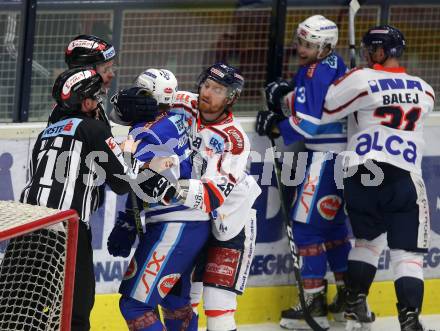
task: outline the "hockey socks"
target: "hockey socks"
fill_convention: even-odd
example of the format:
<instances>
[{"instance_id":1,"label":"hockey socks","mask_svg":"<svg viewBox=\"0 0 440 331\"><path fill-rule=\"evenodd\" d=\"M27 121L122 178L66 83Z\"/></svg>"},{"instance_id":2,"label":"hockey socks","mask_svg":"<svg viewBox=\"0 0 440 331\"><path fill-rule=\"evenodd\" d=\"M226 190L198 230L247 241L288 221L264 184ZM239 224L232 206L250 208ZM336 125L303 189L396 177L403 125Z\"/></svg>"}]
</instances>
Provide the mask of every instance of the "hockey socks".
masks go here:
<instances>
[{"instance_id":1,"label":"hockey socks","mask_svg":"<svg viewBox=\"0 0 440 331\"><path fill-rule=\"evenodd\" d=\"M346 285L348 290L353 293L361 293L367 295L376 273L377 268L374 266L368 263L357 261L350 261L349 259L348 263L347 278Z\"/></svg>"},{"instance_id":2,"label":"hockey socks","mask_svg":"<svg viewBox=\"0 0 440 331\"><path fill-rule=\"evenodd\" d=\"M168 331L178 331L182 330L191 331L198 331L198 316L194 312L191 305L188 305L181 308L172 310L162 307L163 316L165 325Z\"/></svg>"}]
</instances>

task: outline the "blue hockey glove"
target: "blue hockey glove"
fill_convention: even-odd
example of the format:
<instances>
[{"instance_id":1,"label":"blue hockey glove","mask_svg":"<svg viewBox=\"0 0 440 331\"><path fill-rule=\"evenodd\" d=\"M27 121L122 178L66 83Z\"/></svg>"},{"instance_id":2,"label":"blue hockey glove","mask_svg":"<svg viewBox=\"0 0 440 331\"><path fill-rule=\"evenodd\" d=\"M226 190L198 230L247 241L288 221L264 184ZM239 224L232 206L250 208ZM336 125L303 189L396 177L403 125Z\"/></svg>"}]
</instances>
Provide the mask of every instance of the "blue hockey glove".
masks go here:
<instances>
[{"instance_id":1,"label":"blue hockey glove","mask_svg":"<svg viewBox=\"0 0 440 331\"><path fill-rule=\"evenodd\" d=\"M279 78L275 81L268 84L265 88L265 92L268 109L279 114L282 114L282 106L281 108L282 99L285 95L294 90L294 86L293 83Z\"/></svg>"},{"instance_id":2,"label":"blue hockey glove","mask_svg":"<svg viewBox=\"0 0 440 331\"><path fill-rule=\"evenodd\" d=\"M278 138L281 134L274 132L277 123L285 119L285 117L276 113L269 111L259 111L257 116L256 123L256 130L259 135L262 136L266 135L271 138Z\"/></svg>"},{"instance_id":3,"label":"blue hockey glove","mask_svg":"<svg viewBox=\"0 0 440 331\"><path fill-rule=\"evenodd\" d=\"M136 239L136 230L134 222L134 216L130 213L119 212L117 220L114 227L111 232L108 238L107 245L108 252L113 256L117 257L119 256L124 257L128 257L131 251L131 247L132 247Z\"/></svg>"}]
</instances>

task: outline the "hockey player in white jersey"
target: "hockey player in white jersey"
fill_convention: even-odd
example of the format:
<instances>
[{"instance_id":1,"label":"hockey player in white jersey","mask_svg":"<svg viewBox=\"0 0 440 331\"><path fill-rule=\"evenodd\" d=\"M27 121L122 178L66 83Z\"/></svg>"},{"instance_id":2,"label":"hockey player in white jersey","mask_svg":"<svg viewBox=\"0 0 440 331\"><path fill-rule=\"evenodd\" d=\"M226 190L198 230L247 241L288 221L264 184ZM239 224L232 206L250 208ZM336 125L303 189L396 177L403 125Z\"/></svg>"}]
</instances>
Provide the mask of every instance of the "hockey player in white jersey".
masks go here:
<instances>
[{"instance_id":1,"label":"hockey player in white jersey","mask_svg":"<svg viewBox=\"0 0 440 331\"><path fill-rule=\"evenodd\" d=\"M184 115L188 122L190 130L192 169L191 179L183 180L181 170L179 183L162 182L161 187L168 185L163 201L167 205L171 199L173 204L166 206L155 206L150 204L150 208L144 211L145 218L150 224L149 233L151 238L141 240L142 248L149 247L157 241L158 245L153 247L156 251L161 247L163 240L156 240L152 231L154 224L183 224L188 229L199 220L212 220L213 237L209 240L208 255L204 277L205 285L214 287L205 291L205 306L208 316L208 330L230 331L235 329L234 312L236 308L236 293L242 293L246 283L254 251L256 232L255 212L251 207L261 191L252 176L246 174L245 170L250 150L249 141L244 131L234 119L230 109L240 93L243 81L234 68L222 65L215 65L207 70L200 83L201 96L205 105L199 113L197 106L197 95L187 92L179 93L170 112L173 116ZM190 307L182 304L184 297L176 295L176 291L186 291L188 278L179 272L169 273L179 265L192 259L192 255L204 238L204 231L193 236L192 243L182 235L178 239L180 246L169 253L166 262L160 261L153 255L147 265L154 266L157 277L142 275L142 269L129 268L120 290L124 295L121 301L121 309L133 330L159 330L162 326L152 310L160 301L167 330L176 331L185 326L187 331L197 331ZM125 234L121 234L121 227L115 227L109 240L109 251L114 255L128 255L132 242L128 243L124 241ZM134 256L138 265L144 264L146 250L142 253L138 247ZM155 131L157 137L162 137L165 131L148 124L149 131ZM145 278L148 284L148 291L139 291ZM222 273L223 269L231 271L226 277ZM166 285L168 290L164 292L160 290ZM172 286L179 282L180 286ZM149 140L150 144L157 144ZM160 286L153 286L157 282ZM130 274L132 270L136 275Z\"/></svg>"},{"instance_id":2,"label":"hockey player in white jersey","mask_svg":"<svg viewBox=\"0 0 440 331\"><path fill-rule=\"evenodd\" d=\"M252 206L261 191L254 178L245 172L250 150L249 139L241 126L232 115L232 107L240 95L244 82L243 78L236 68L222 63L216 63L202 72L198 82L198 95L188 92L179 92L176 98L176 103L181 105L187 115L192 153L193 173L187 185L183 187L184 204L193 208L200 209L211 214L212 222L212 235L207 248L199 275L204 285L203 294L205 315L207 316L207 331L231 331L236 330L234 314L237 308L236 297L244 291L255 249L256 231L256 222L255 211ZM197 297L191 297L197 302Z\"/></svg>"},{"instance_id":3,"label":"hockey player in white jersey","mask_svg":"<svg viewBox=\"0 0 440 331\"><path fill-rule=\"evenodd\" d=\"M366 299L377 269L380 254L387 243L390 249L397 303L398 317L402 331L420 331L425 330L418 319L422 305L424 288L423 271L423 253L427 252L430 239L430 225L428 204L424 182L421 175L421 162L424 145L423 133L424 121L433 108L435 97L432 87L419 77L410 75L398 64L405 47L404 35L396 28L385 25L372 28L363 36L361 50L370 68L352 70L330 87L326 97L323 122L331 122L349 115L347 163L347 172L344 181L344 193L356 243L349 256L347 287L349 291L345 316L349 321L349 330L369 330L375 316L369 311Z\"/></svg>"}]
</instances>

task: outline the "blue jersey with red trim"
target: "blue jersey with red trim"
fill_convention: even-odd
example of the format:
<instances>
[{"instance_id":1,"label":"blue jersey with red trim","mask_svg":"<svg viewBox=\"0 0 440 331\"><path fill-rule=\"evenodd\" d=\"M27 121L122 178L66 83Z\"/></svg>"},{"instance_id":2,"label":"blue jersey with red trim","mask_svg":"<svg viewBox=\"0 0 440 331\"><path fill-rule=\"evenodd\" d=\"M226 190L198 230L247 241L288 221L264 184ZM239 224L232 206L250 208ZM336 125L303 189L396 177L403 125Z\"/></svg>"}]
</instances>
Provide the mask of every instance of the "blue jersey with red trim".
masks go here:
<instances>
[{"instance_id":1,"label":"blue jersey with red trim","mask_svg":"<svg viewBox=\"0 0 440 331\"><path fill-rule=\"evenodd\" d=\"M322 116L325 97L328 89L332 82L344 75L347 69L341 57L334 52L321 61L305 66L300 67L295 77L295 90L287 95L285 100L293 115L289 118L279 123L279 129L286 145L305 138L305 143L307 148L313 151L332 151L336 152L344 150L347 141L346 134L346 124L345 120L333 123L321 125L317 123Z\"/></svg>"},{"instance_id":2,"label":"blue jersey with red trim","mask_svg":"<svg viewBox=\"0 0 440 331\"><path fill-rule=\"evenodd\" d=\"M130 133L136 141L140 140L137 150L135 154L135 158L144 162L149 162L155 157L172 157L180 162L174 164L172 168L168 169L161 173L169 180L174 183L181 179L191 179L192 165L188 157L189 151L187 127L184 115L171 112L165 112L158 116L155 121L146 123L137 123L131 128ZM147 204L138 198L137 200L141 218L146 223L164 221L180 221L209 220L209 215L205 212L199 210L195 210L176 201L169 205L165 205L158 203L151 203ZM131 199L127 199L126 208L131 208Z\"/></svg>"}]
</instances>

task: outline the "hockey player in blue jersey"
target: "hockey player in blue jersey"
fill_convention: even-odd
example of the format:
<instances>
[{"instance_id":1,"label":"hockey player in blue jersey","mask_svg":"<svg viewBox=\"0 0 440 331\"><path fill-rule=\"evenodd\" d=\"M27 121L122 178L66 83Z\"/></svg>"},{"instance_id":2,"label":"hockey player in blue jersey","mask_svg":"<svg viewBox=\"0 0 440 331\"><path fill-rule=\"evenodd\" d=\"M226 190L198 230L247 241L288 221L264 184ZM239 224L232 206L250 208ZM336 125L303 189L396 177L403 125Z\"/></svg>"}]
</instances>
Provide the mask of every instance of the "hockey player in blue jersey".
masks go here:
<instances>
[{"instance_id":1,"label":"hockey player in blue jersey","mask_svg":"<svg viewBox=\"0 0 440 331\"><path fill-rule=\"evenodd\" d=\"M144 233L140 236L139 244L126 271L120 287L120 309L130 330L161 331L166 329L154 311L159 304L165 309L164 323L168 330L197 330L197 318L192 309L189 296L190 286L190 276L196 256L205 244L211 231L209 214L161 198L162 203L146 203L137 197L137 207L145 227ZM122 91L113 99L114 109L111 115L111 120L124 125L132 125L130 132L139 143L135 156L137 160L144 162L152 169L158 171L164 170L153 184L159 188L181 179L191 177L191 165L185 161L188 148L188 139L183 115L174 113L171 108L177 91L177 82L173 74L168 70L148 69L137 78L136 86ZM136 236L133 208L130 197L127 201L125 212L120 212L115 226L108 239L108 249L111 254L117 256L128 256ZM154 98L158 101L160 112L152 115L152 120L145 122L145 115L136 105L138 98L142 98L142 91L152 92ZM162 161L167 158L171 159L170 168Z\"/></svg>"},{"instance_id":2,"label":"hockey player in blue jersey","mask_svg":"<svg viewBox=\"0 0 440 331\"><path fill-rule=\"evenodd\" d=\"M337 320L343 321L342 314L345 300L344 275L347 269L347 258L350 246L347 236L346 216L343 206L344 202L342 189L337 187L334 174L336 154L345 149L347 139L345 122L339 122L326 125L316 125L311 121L322 116L324 99L330 84L346 72L346 67L341 57L334 52L338 37L338 29L335 23L320 15L314 15L300 23L295 34L299 69L292 82L279 80L271 83L266 87L267 100L270 111L258 112L256 131L261 135L267 135L273 138L281 135L286 145L299 141L304 141L308 153L306 170L304 181L297 188L296 198L290 216L292 221L294 241L302 258L301 273L308 309L315 320L324 328L329 328L327 316L328 311L332 312ZM308 329L304 320L302 306L298 305L282 312L281 326L290 329ZM334 274L337 287L337 295L331 305L327 306L325 276L328 262ZM286 108L291 116L285 117Z\"/></svg>"}]
</instances>

